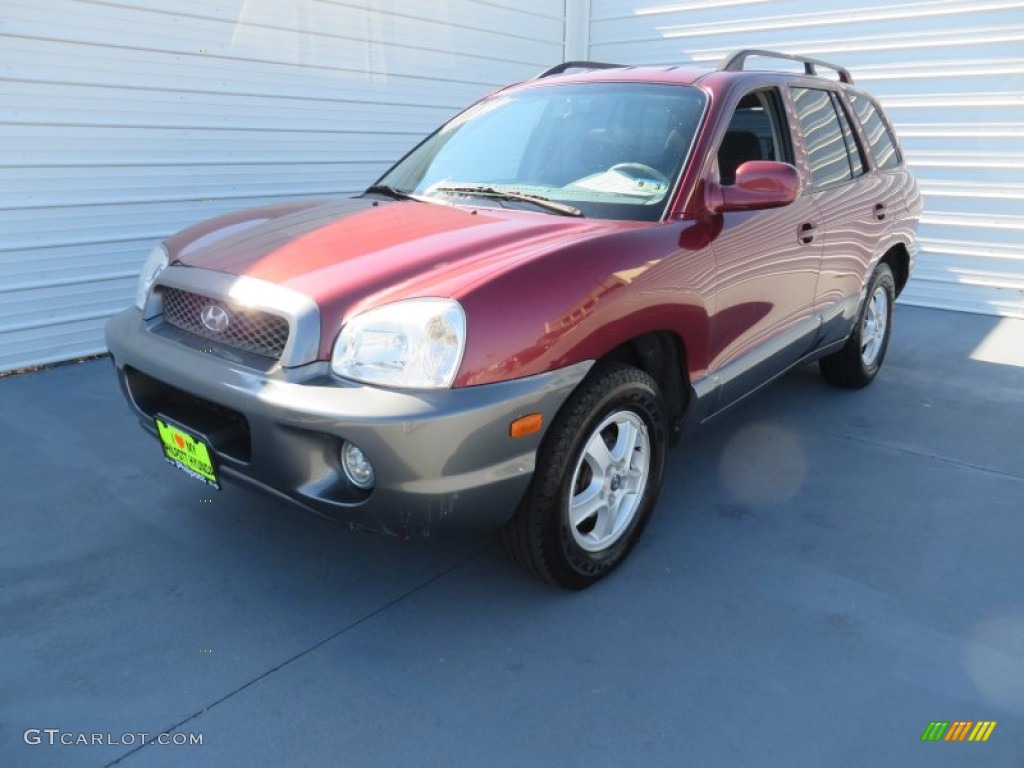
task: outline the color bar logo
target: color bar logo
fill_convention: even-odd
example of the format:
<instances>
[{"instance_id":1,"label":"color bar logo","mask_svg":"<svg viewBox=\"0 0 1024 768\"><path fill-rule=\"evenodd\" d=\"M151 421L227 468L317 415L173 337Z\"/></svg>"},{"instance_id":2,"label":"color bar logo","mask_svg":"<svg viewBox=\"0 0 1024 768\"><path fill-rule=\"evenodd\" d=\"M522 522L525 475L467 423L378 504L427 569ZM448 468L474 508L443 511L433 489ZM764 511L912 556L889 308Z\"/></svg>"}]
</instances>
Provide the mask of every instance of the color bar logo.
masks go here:
<instances>
[{"instance_id":1,"label":"color bar logo","mask_svg":"<svg viewBox=\"0 0 1024 768\"><path fill-rule=\"evenodd\" d=\"M921 736L921 741L988 741L998 721L931 721Z\"/></svg>"}]
</instances>

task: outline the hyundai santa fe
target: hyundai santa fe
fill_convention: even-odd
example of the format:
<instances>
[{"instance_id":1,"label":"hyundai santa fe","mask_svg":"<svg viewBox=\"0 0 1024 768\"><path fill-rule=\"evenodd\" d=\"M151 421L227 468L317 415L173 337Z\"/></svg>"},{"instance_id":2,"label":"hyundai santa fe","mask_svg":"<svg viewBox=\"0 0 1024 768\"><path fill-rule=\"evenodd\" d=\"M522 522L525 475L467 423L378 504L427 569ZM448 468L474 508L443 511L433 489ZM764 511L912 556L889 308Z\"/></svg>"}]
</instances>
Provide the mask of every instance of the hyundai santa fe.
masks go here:
<instances>
[{"instance_id":1,"label":"hyundai santa fe","mask_svg":"<svg viewBox=\"0 0 1024 768\"><path fill-rule=\"evenodd\" d=\"M431 134L360 195L350 199L307 200L240 211L194 225L159 244L145 261L134 306L108 321L107 341L125 397L169 463L210 487L236 480L353 526L405 536L481 527L499 530L507 551L525 570L565 588L585 588L623 562L651 515L666 469L666 451L677 439L796 366L816 361L828 383L863 388L880 371L893 327L893 304L913 271L921 199L890 122L876 100L840 66L804 57L744 49L710 69L569 62L483 98Z\"/></svg>"}]
</instances>

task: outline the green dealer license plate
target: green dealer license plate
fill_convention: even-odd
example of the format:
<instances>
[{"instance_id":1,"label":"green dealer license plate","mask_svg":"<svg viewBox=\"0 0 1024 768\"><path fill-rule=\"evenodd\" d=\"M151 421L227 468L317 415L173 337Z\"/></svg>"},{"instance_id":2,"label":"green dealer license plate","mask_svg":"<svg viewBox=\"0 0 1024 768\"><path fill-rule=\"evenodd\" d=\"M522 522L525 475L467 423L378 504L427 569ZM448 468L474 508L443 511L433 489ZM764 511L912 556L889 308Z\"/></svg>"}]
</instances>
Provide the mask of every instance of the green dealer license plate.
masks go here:
<instances>
[{"instance_id":1,"label":"green dealer license plate","mask_svg":"<svg viewBox=\"0 0 1024 768\"><path fill-rule=\"evenodd\" d=\"M219 490L221 486L218 478L214 451L202 438L168 421L163 416L157 416L155 422L166 460L188 475L210 486Z\"/></svg>"}]
</instances>

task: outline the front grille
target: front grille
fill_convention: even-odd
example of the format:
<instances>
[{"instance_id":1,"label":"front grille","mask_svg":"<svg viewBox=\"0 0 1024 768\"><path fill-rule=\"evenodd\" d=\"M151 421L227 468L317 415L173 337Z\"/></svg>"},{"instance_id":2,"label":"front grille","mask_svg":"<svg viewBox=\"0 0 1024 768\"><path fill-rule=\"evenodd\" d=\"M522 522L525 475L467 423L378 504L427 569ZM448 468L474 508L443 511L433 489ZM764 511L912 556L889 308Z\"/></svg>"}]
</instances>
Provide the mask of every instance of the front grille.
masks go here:
<instances>
[{"instance_id":1,"label":"front grille","mask_svg":"<svg viewBox=\"0 0 1024 768\"><path fill-rule=\"evenodd\" d=\"M222 344L275 359L280 358L288 340L289 324L285 318L260 310L236 308L221 300L168 286L161 286L165 321L178 328ZM216 307L227 313L227 326L217 332L203 323L202 312L209 307Z\"/></svg>"}]
</instances>

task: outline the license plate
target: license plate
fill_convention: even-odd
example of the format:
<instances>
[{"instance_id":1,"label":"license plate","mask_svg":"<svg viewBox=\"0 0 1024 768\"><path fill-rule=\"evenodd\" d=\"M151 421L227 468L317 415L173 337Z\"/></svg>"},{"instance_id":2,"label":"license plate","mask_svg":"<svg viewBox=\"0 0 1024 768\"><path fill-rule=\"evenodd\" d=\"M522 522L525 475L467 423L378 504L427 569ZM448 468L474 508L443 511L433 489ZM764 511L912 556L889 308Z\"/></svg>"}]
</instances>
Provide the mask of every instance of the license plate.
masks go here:
<instances>
[{"instance_id":1,"label":"license plate","mask_svg":"<svg viewBox=\"0 0 1024 768\"><path fill-rule=\"evenodd\" d=\"M155 422L166 460L181 471L215 489L220 489L215 460L215 453L204 439L158 415Z\"/></svg>"}]
</instances>

